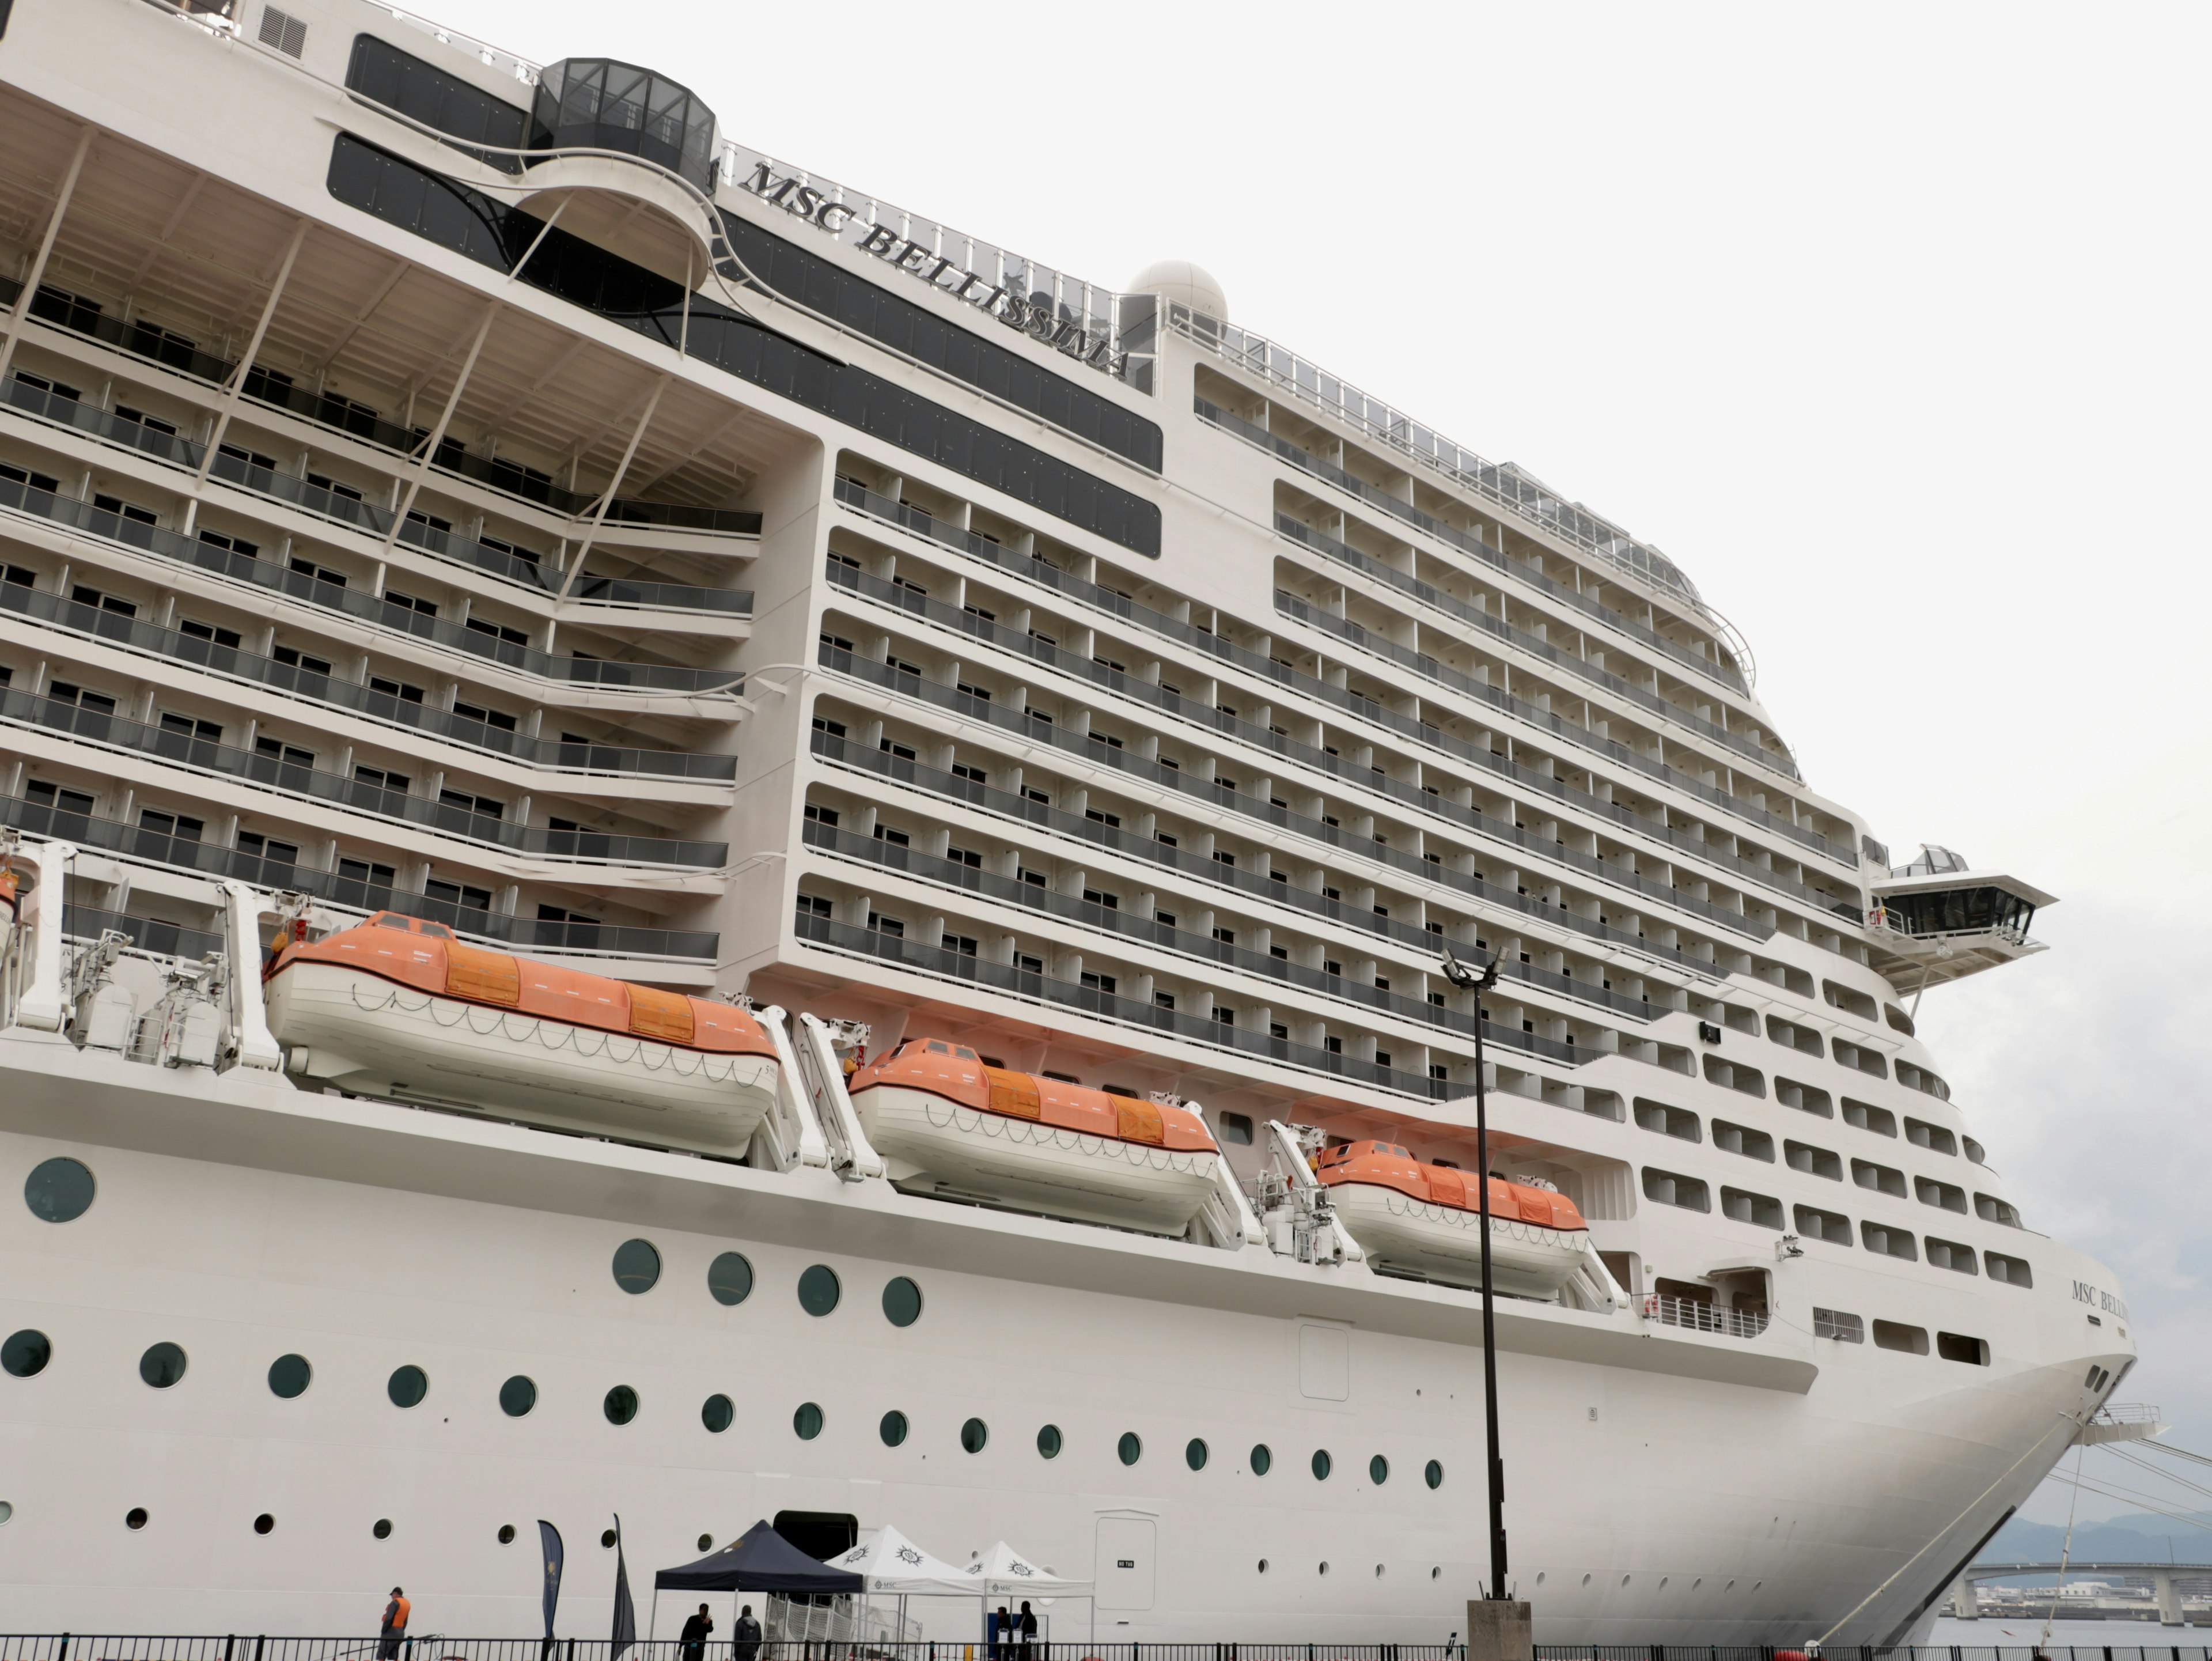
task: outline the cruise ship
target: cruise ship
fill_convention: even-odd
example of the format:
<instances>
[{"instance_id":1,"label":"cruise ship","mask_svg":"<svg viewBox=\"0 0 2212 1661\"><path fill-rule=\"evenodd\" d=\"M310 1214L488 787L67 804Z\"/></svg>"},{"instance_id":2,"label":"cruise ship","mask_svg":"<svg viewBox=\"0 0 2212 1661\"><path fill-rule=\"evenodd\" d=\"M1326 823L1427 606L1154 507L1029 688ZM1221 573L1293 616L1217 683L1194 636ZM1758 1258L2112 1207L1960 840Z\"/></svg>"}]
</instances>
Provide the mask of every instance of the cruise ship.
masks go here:
<instances>
[{"instance_id":1,"label":"cruise ship","mask_svg":"<svg viewBox=\"0 0 2212 1661\"><path fill-rule=\"evenodd\" d=\"M605 1629L618 1513L631 1575L692 1561L763 1519L819 1558L891 1525L956 1566L1021 1555L1090 1591L1045 1610L1060 1639L1444 1642L1487 1586L1477 1217L1491 1197L1510 1592L1547 1642L1894 1643L1926 1630L1941 1593L2071 1445L2130 1433L2110 1402L2136 1351L2114 1277L2022 1215L2002 1175L2002 1103L1959 1102L1914 1026L1923 992L2035 953L2036 887L1935 846L1901 858L1802 776L1737 633L1673 559L1518 466L1487 460L1235 319L1218 284L1185 262L1097 284L746 147L665 64L536 63L367 0L0 0L0 1579L14 1632L360 1632L401 1583L425 1632L536 1634L541 1518L568 1542L563 1634ZM913 1603L920 1631L972 1636L975 1609ZM1477 1168L1475 1092L1486 1082L1491 1170Z\"/></svg>"}]
</instances>

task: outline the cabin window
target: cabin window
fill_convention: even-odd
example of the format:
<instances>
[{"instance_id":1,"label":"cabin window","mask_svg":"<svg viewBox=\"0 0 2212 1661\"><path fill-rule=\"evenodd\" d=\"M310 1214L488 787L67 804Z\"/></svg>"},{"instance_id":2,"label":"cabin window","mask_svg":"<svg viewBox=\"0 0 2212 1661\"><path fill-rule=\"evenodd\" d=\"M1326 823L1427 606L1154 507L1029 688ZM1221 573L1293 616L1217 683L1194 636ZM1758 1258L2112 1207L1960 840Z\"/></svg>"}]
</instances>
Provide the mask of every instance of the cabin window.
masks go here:
<instances>
[{"instance_id":1,"label":"cabin window","mask_svg":"<svg viewBox=\"0 0 2212 1661\"><path fill-rule=\"evenodd\" d=\"M1847 1247L1853 1244L1852 1224L1847 1217L1801 1203L1793 1208L1796 1231L1802 1237Z\"/></svg>"},{"instance_id":2,"label":"cabin window","mask_svg":"<svg viewBox=\"0 0 2212 1661\"><path fill-rule=\"evenodd\" d=\"M2032 1288L2033 1280L2030 1266L2025 1260L1992 1251L1983 1254L1990 1280L2009 1285Z\"/></svg>"},{"instance_id":3,"label":"cabin window","mask_svg":"<svg viewBox=\"0 0 2212 1661\"><path fill-rule=\"evenodd\" d=\"M801 1439L811 1440L819 1437L824 1427L824 1415L819 1405L810 1402L803 1403L794 1413L793 1421L794 1432Z\"/></svg>"},{"instance_id":4,"label":"cabin window","mask_svg":"<svg viewBox=\"0 0 2212 1661\"><path fill-rule=\"evenodd\" d=\"M1877 1319L1873 1323L1875 1343L1881 1348L1924 1356L1929 1353L1929 1337L1926 1329L1912 1325Z\"/></svg>"},{"instance_id":5,"label":"cabin window","mask_svg":"<svg viewBox=\"0 0 2212 1661\"><path fill-rule=\"evenodd\" d=\"M40 1220L52 1223L67 1223L82 1215L89 1208L95 1194L94 1180L88 1167L74 1158L57 1157L42 1161L33 1171L25 1183L24 1196L27 1206Z\"/></svg>"},{"instance_id":6,"label":"cabin window","mask_svg":"<svg viewBox=\"0 0 2212 1661\"><path fill-rule=\"evenodd\" d=\"M1644 1196L1656 1202L1705 1213L1711 1210L1710 1191L1706 1183L1698 1179L1645 1166L1641 1175Z\"/></svg>"},{"instance_id":7,"label":"cabin window","mask_svg":"<svg viewBox=\"0 0 2212 1661\"><path fill-rule=\"evenodd\" d=\"M9 1375L21 1378L33 1377L45 1369L52 1356L52 1342L44 1332L26 1329L10 1335L0 1347L0 1365Z\"/></svg>"},{"instance_id":8,"label":"cabin window","mask_svg":"<svg viewBox=\"0 0 2212 1661\"><path fill-rule=\"evenodd\" d=\"M1939 1331L1936 1336L1936 1353L1942 1360L1985 1366L1990 1365L1988 1342L1977 1337Z\"/></svg>"},{"instance_id":9,"label":"cabin window","mask_svg":"<svg viewBox=\"0 0 2212 1661\"><path fill-rule=\"evenodd\" d=\"M1923 1242L1926 1260L1930 1266L1972 1275L1978 1274L1975 1251L1971 1247L1957 1243L1942 1240L1932 1236L1924 1238Z\"/></svg>"},{"instance_id":10,"label":"cabin window","mask_svg":"<svg viewBox=\"0 0 2212 1661\"><path fill-rule=\"evenodd\" d=\"M387 1396L395 1407L410 1409L421 1403L427 1395L428 1384L427 1374L420 1366L404 1365L393 1371L387 1379Z\"/></svg>"},{"instance_id":11,"label":"cabin window","mask_svg":"<svg viewBox=\"0 0 2212 1661\"><path fill-rule=\"evenodd\" d=\"M805 1312L814 1317L825 1317L836 1309L840 1300L842 1288L840 1281L835 1270L826 1265L815 1264L802 1272L798 1286L799 1300Z\"/></svg>"},{"instance_id":12,"label":"cabin window","mask_svg":"<svg viewBox=\"0 0 2212 1661\"><path fill-rule=\"evenodd\" d=\"M306 1358L296 1354L288 1354L279 1357L270 1364L267 1375L267 1382L271 1393L282 1399L294 1399L304 1393L312 1379L312 1366Z\"/></svg>"},{"instance_id":13,"label":"cabin window","mask_svg":"<svg viewBox=\"0 0 2212 1661\"><path fill-rule=\"evenodd\" d=\"M1371 1457L1368 1469L1371 1484L1379 1487L1387 1482L1389 1471L1389 1463L1385 1457L1378 1454Z\"/></svg>"},{"instance_id":14,"label":"cabin window","mask_svg":"<svg viewBox=\"0 0 2212 1661\"><path fill-rule=\"evenodd\" d=\"M1062 1433L1057 1426L1048 1424L1040 1427L1036 1439L1037 1451L1042 1458L1051 1459L1056 1457L1062 1450L1063 1443Z\"/></svg>"},{"instance_id":15,"label":"cabin window","mask_svg":"<svg viewBox=\"0 0 2212 1661\"><path fill-rule=\"evenodd\" d=\"M1917 1261L1917 1251L1914 1236L1909 1232L1869 1221L1861 1224L1862 1242L1867 1250L1906 1261Z\"/></svg>"},{"instance_id":16,"label":"cabin window","mask_svg":"<svg viewBox=\"0 0 2212 1661\"><path fill-rule=\"evenodd\" d=\"M1201 1439L1193 1438L1187 1445L1185 1453L1187 1465L1193 1472L1202 1470L1207 1463L1210 1454L1208 1445Z\"/></svg>"},{"instance_id":17,"label":"cabin window","mask_svg":"<svg viewBox=\"0 0 2212 1661\"><path fill-rule=\"evenodd\" d=\"M950 1046L941 1041L931 1040L927 1044L927 1053L939 1055L951 1055Z\"/></svg>"},{"instance_id":18,"label":"cabin window","mask_svg":"<svg viewBox=\"0 0 2212 1661\"><path fill-rule=\"evenodd\" d=\"M988 1444L989 1433L987 1422L977 1417L970 1417L963 1422L960 1433L961 1445L965 1451L972 1455L981 1452Z\"/></svg>"},{"instance_id":19,"label":"cabin window","mask_svg":"<svg viewBox=\"0 0 2212 1661\"><path fill-rule=\"evenodd\" d=\"M1771 1197L1725 1186L1721 1190L1723 1213L1732 1220L1778 1231L1784 1227L1784 1210L1780 1202Z\"/></svg>"},{"instance_id":20,"label":"cabin window","mask_svg":"<svg viewBox=\"0 0 2212 1661\"><path fill-rule=\"evenodd\" d=\"M617 1284L626 1293L638 1295L653 1289L661 1273L661 1258L656 1248L642 1238L633 1238L620 1244L612 1256L612 1273Z\"/></svg>"},{"instance_id":21,"label":"cabin window","mask_svg":"<svg viewBox=\"0 0 2212 1661\"><path fill-rule=\"evenodd\" d=\"M734 1406L729 1396L718 1393L708 1396L702 1406L701 1417L702 1425L711 1433L718 1434L726 1430L734 1421Z\"/></svg>"},{"instance_id":22,"label":"cabin window","mask_svg":"<svg viewBox=\"0 0 2212 1661\"><path fill-rule=\"evenodd\" d=\"M520 1418L530 1413L536 1404L538 1391L533 1380L526 1375L515 1375L507 1378L500 1388L498 1398L502 1412L510 1417Z\"/></svg>"},{"instance_id":23,"label":"cabin window","mask_svg":"<svg viewBox=\"0 0 2212 1661\"><path fill-rule=\"evenodd\" d=\"M893 1278L885 1286L880 1300L885 1317L896 1327L905 1328L915 1324L922 1312L923 1299L918 1285L910 1277L901 1276Z\"/></svg>"},{"instance_id":24,"label":"cabin window","mask_svg":"<svg viewBox=\"0 0 2212 1661\"><path fill-rule=\"evenodd\" d=\"M1133 1466L1139 1462L1142 1454L1142 1440L1134 1432L1124 1432L1118 1439L1116 1448L1118 1459L1125 1466Z\"/></svg>"},{"instance_id":25,"label":"cabin window","mask_svg":"<svg viewBox=\"0 0 2212 1661\"><path fill-rule=\"evenodd\" d=\"M909 1433L909 1424L906 1415L899 1410L894 1409L885 1412L879 1421L879 1437L884 1445L890 1447L901 1446Z\"/></svg>"},{"instance_id":26,"label":"cabin window","mask_svg":"<svg viewBox=\"0 0 2212 1661\"><path fill-rule=\"evenodd\" d=\"M1426 1463L1424 1472L1424 1480L1429 1489L1435 1490L1441 1487L1443 1478L1443 1469L1440 1462L1431 1459ZM1431 1578L1436 1578L1434 1570Z\"/></svg>"},{"instance_id":27,"label":"cabin window","mask_svg":"<svg viewBox=\"0 0 2212 1661\"><path fill-rule=\"evenodd\" d=\"M744 1302L753 1288L754 1275L750 1262L742 1253L726 1251L715 1256L708 1269L708 1283L710 1294L717 1303L729 1307Z\"/></svg>"},{"instance_id":28,"label":"cabin window","mask_svg":"<svg viewBox=\"0 0 2212 1661\"><path fill-rule=\"evenodd\" d=\"M165 1341L149 1347L143 1354L139 1366L140 1375L144 1383L155 1389L167 1389L179 1383L185 1375L188 1363L185 1353L179 1345Z\"/></svg>"},{"instance_id":29,"label":"cabin window","mask_svg":"<svg viewBox=\"0 0 2212 1661\"><path fill-rule=\"evenodd\" d=\"M1259 1444L1251 1449L1249 1457L1249 1468L1254 1475L1263 1476L1268 1474L1272 1468L1272 1452L1267 1445Z\"/></svg>"},{"instance_id":30,"label":"cabin window","mask_svg":"<svg viewBox=\"0 0 2212 1661\"><path fill-rule=\"evenodd\" d=\"M610 1389L603 1399L603 1412L609 1423L618 1426L626 1425L634 1420L638 1410L639 1400L636 1391L632 1387L619 1384Z\"/></svg>"},{"instance_id":31,"label":"cabin window","mask_svg":"<svg viewBox=\"0 0 2212 1661\"><path fill-rule=\"evenodd\" d=\"M1318 1481L1327 1481L1333 1470L1333 1457L1327 1450L1316 1450L1310 1462L1310 1467L1314 1478Z\"/></svg>"}]
</instances>

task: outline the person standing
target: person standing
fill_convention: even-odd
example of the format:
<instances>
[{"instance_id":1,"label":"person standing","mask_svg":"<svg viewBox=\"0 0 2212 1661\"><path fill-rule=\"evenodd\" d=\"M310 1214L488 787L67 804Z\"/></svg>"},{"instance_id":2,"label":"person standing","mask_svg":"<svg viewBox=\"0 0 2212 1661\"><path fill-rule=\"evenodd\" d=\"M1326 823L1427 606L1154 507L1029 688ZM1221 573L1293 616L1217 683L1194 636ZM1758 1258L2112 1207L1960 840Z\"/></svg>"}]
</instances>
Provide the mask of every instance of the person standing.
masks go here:
<instances>
[{"instance_id":1,"label":"person standing","mask_svg":"<svg viewBox=\"0 0 2212 1661\"><path fill-rule=\"evenodd\" d=\"M411 1604L400 1586L395 1585L382 1618L378 1650L379 1661L397 1661L411 1612Z\"/></svg>"},{"instance_id":2,"label":"person standing","mask_svg":"<svg viewBox=\"0 0 2212 1661\"><path fill-rule=\"evenodd\" d=\"M680 1661L703 1661L708 1638L714 1628L708 1603L702 1603L698 1607L697 1612L685 1621L680 1634Z\"/></svg>"},{"instance_id":3,"label":"person standing","mask_svg":"<svg viewBox=\"0 0 2212 1661\"><path fill-rule=\"evenodd\" d=\"M1018 1623L1019 1646L1019 1661L1032 1661L1039 1622L1029 1600L1022 1600Z\"/></svg>"},{"instance_id":4,"label":"person standing","mask_svg":"<svg viewBox=\"0 0 2212 1661\"><path fill-rule=\"evenodd\" d=\"M744 1606L733 1627L733 1661L756 1661L763 1639L763 1629L748 1604Z\"/></svg>"}]
</instances>

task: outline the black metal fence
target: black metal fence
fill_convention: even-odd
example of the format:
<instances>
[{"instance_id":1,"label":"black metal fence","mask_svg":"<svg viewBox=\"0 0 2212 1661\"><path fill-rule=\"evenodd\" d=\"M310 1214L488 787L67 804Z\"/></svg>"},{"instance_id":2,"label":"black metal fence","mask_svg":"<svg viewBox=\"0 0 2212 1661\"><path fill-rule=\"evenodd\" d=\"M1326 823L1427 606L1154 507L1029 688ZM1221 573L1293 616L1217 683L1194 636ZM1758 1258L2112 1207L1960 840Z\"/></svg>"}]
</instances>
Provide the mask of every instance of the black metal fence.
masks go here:
<instances>
[{"instance_id":1,"label":"black metal fence","mask_svg":"<svg viewBox=\"0 0 2212 1661\"><path fill-rule=\"evenodd\" d=\"M392 1642L374 1638L258 1635L121 1635L59 1634L0 1635L0 1661L1468 1661L1465 1645L1261 1642L1039 1641L1030 1644L950 1640L878 1644L848 1640L767 1640L742 1647L718 1640L693 1654L677 1640L636 1641L617 1649L609 1640L475 1639L427 1634ZM1534 1661L2212 1661L2212 1646L2160 1644L2138 1646L1830 1646L1814 1652L1787 1645L1537 1645Z\"/></svg>"}]
</instances>

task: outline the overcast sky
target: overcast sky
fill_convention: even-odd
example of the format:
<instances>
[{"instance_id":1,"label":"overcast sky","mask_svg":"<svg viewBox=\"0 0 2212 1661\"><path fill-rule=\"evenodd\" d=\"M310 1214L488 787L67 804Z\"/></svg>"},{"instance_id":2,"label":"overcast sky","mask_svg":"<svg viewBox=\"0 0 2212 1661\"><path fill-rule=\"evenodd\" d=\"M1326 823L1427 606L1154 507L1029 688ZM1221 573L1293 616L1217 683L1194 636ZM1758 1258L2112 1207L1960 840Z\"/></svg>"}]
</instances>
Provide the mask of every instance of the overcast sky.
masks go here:
<instances>
[{"instance_id":1,"label":"overcast sky","mask_svg":"<svg viewBox=\"0 0 2212 1661\"><path fill-rule=\"evenodd\" d=\"M2037 920L2046 955L1927 996L1922 1029L2031 1225L2100 1252L2125 1285L2146 1357L2120 1395L2165 1404L2178 1442L2212 1453L2212 1125L2204 1116L2212 977L2205 517L2209 9L2200 6L1171 6L720 5L696 0L413 0L443 21L528 57L617 56L684 79L742 143L1097 283L1118 287L1156 259L1194 259L1224 283L1233 315L1493 459L1512 459L1667 551L1752 642L1763 698L1815 788L1867 814L1901 861L1925 838L2037 882L2064 902ZM2064 1491L2048 1484L2030 1514L2063 1519ZM2085 1516L2141 1508L2084 1496Z\"/></svg>"}]
</instances>

